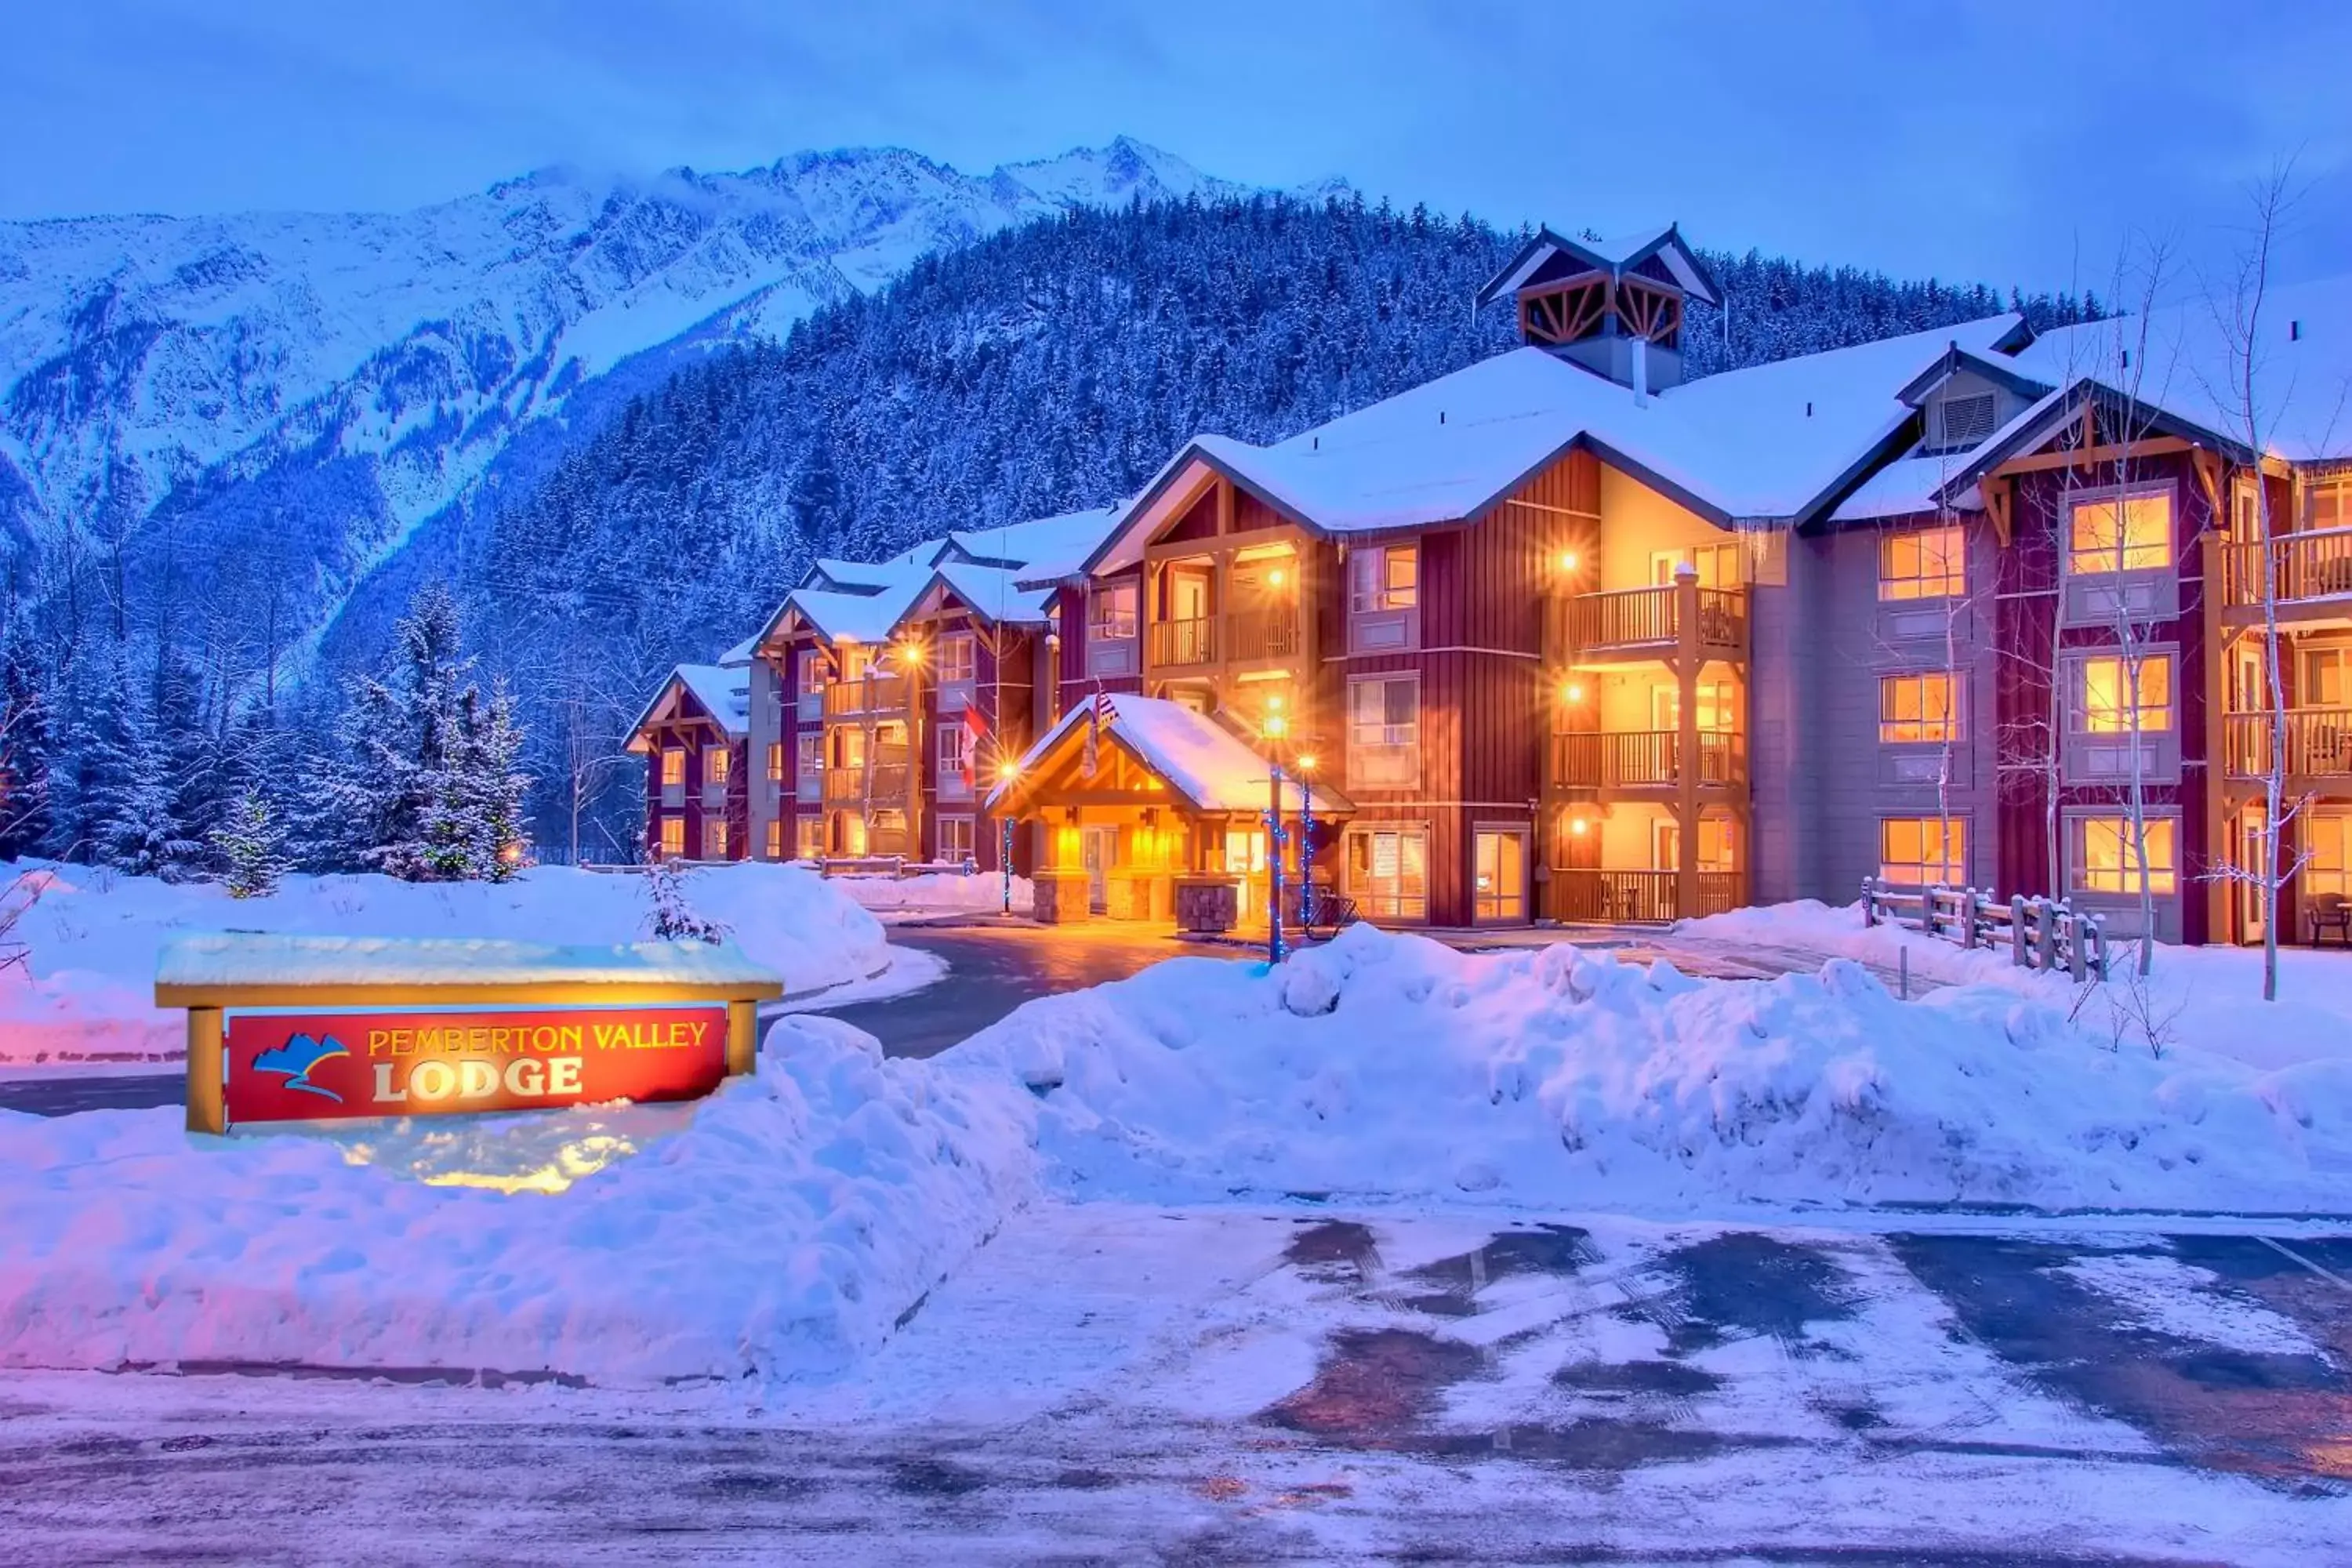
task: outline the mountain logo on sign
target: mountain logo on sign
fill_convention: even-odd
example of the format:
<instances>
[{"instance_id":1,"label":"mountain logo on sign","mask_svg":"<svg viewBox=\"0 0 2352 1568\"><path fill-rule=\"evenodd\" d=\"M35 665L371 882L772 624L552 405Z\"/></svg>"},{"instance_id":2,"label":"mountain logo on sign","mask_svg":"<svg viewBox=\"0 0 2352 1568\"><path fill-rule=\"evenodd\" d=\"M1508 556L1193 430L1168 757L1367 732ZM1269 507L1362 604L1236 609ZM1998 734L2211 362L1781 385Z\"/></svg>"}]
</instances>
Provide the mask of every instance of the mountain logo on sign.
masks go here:
<instances>
[{"instance_id":1,"label":"mountain logo on sign","mask_svg":"<svg viewBox=\"0 0 2352 1568\"><path fill-rule=\"evenodd\" d=\"M257 1052L251 1064L255 1071L285 1075L283 1088L322 1097L337 1103L342 1103L342 1096L331 1089L310 1080L309 1074L323 1062L350 1056L348 1049L331 1035L320 1041L305 1033L294 1034L282 1047Z\"/></svg>"}]
</instances>

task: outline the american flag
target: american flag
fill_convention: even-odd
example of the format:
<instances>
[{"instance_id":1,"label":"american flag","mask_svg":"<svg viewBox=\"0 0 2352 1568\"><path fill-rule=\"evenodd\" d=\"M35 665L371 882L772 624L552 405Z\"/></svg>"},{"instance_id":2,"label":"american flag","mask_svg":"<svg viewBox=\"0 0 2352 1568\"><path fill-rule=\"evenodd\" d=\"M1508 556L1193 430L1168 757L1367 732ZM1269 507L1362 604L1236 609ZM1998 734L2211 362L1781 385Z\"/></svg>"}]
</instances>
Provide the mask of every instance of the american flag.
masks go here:
<instances>
[{"instance_id":1,"label":"american flag","mask_svg":"<svg viewBox=\"0 0 2352 1568\"><path fill-rule=\"evenodd\" d=\"M1115 715L1108 694L1097 684L1091 703L1085 742L1083 768L1084 775L1090 780L1096 776L1098 767L1100 729Z\"/></svg>"}]
</instances>

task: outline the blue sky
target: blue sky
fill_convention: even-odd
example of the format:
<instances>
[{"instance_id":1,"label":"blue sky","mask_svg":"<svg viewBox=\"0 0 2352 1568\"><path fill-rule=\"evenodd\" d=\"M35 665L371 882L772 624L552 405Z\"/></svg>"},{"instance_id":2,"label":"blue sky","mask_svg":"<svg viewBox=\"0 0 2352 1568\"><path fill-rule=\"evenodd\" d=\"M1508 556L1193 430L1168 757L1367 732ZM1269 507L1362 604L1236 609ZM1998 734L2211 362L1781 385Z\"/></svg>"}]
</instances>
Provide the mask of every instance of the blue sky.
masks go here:
<instances>
[{"instance_id":1,"label":"blue sky","mask_svg":"<svg viewBox=\"0 0 2352 1568\"><path fill-rule=\"evenodd\" d=\"M806 148L895 143L972 171L1129 133L1230 178L1281 185L1339 174L1368 192L1495 219L1614 229L1672 216L1699 242L2032 286L2105 285L2123 247L2153 234L2189 267L2219 265L2236 239L2245 187L2291 155L2304 194L2280 268L2289 277L2352 270L2352 5L2273 0L1969 4L1969 0L1727 4L1357 0L1353 3L864 0L819 5L731 0L408 0L363 5L251 0L0 0L1 217L274 207L377 209L423 205L552 162L622 170L744 167Z\"/></svg>"}]
</instances>

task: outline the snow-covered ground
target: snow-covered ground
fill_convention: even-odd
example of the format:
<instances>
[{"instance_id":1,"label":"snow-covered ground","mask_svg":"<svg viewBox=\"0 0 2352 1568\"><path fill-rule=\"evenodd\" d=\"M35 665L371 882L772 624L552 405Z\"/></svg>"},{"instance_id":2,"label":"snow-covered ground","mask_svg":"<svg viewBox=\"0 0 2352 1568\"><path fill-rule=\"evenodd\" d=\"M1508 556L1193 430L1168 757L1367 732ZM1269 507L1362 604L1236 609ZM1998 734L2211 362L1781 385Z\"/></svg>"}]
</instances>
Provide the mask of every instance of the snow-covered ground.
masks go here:
<instances>
[{"instance_id":1,"label":"snow-covered ground","mask_svg":"<svg viewBox=\"0 0 2352 1568\"><path fill-rule=\"evenodd\" d=\"M191 1139L172 1110L95 1112L54 1120L0 1111L0 1362L16 1367L112 1367L211 1363L551 1373L628 1386L698 1378L787 1378L838 1370L868 1351L1026 1195L1032 1172L1013 1097L945 1082L917 1063L884 1062L870 1039L832 1020L791 1018L773 1026L759 1072L692 1106L623 1107L446 1121L399 1121L336 1134Z\"/></svg>"},{"instance_id":2,"label":"snow-covered ground","mask_svg":"<svg viewBox=\"0 0 2352 1568\"><path fill-rule=\"evenodd\" d=\"M1005 886L1001 875L934 872L907 878L854 875L831 878L827 882L869 911L887 916L910 917L956 913L999 913L1004 909ZM1010 909L1015 915L1027 915L1032 910L1033 885L1027 878L1012 879Z\"/></svg>"},{"instance_id":3,"label":"snow-covered ground","mask_svg":"<svg viewBox=\"0 0 2352 1568\"><path fill-rule=\"evenodd\" d=\"M290 876L272 896L237 901L212 884L173 885L69 864L29 868L39 895L13 934L30 948L28 964L0 973L0 1070L146 1070L184 1057L184 1016L152 1004L158 953L168 941L192 933L232 930L278 934L522 939L549 943L604 945L643 940L650 907L642 878L553 868L534 868L508 883L414 884L377 875ZM878 922L824 879L795 867L745 863L696 871L687 879L687 897L700 911L730 924L733 940L752 960L782 975L790 994L857 983L864 988L898 956ZM937 976L937 965L919 960L883 979L911 986Z\"/></svg>"},{"instance_id":4,"label":"snow-covered ground","mask_svg":"<svg viewBox=\"0 0 2352 1568\"><path fill-rule=\"evenodd\" d=\"M2098 1037L2143 1053L2182 1047L2264 1068L2321 1059L2352 1058L2352 951L2291 947L2281 951L2279 1000L2262 1002L2262 954L2257 949L2157 945L2147 982L2136 984L2126 973L2138 953L2135 944L2118 944L2112 960L2120 981L2079 991L2068 978L2014 966L2008 951L1964 951L1949 941L1892 925L1864 926L1858 904L1840 907L1805 900L1682 921L1675 937L1851 957L1891 970L1906 952L1911 975L1927 982L2001 987L2069 1013Z\"/></svg>"},{"instance_id":5,"label":"snow-covered ground","mask_svg":"<svg viewBox=\"0 0 2352 1568\"><path fill-rule=\"evenodd\" d=\"M298 1134L192 1141L171 1110L0 1119L0 1363L69 1367L194 1360L552 1373L621 1384L688 1376L788 1378L836 1370L885 1339L892 1324L1035 1190L1078 1201L1261 1202L1311 1194L1424 1213L1457 1206L1722 1218L1825 1214L1893 1202L2070 1209L2347 1214L2352 1203L2352 1061L2325 1055L2269 1069L2183 1042L2158 1058L2068 1018L2068 1000L2003 984L1953 984L1906 1003L1850 959L1766 982L1713 982L1566 947L1480 955L1359 926L1279 968L1183 957L1093 990L1041 999L934 1059L881 1061L873 1041L833 1019L785 1019L768 1035L761 1074L701 1104L383 1129L327 1142Z\"/></svg>"}]
</instances>

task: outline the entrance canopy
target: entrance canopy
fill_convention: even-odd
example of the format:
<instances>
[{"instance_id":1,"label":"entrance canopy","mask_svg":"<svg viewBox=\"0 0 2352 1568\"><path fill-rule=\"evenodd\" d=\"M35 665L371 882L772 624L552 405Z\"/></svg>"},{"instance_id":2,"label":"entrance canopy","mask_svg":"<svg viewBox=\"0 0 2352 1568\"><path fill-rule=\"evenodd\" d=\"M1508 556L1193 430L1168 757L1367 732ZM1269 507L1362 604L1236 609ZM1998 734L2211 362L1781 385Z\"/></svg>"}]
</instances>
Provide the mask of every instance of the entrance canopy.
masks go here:
<instances>
[{"instance_id":1,"label":"entrance canopy","mask_svg":"<svg viewBox=\"0 0 2352 1568\"><path fill-rule=\"evenodd\" d=\"M1261 812L1269 803L1270 761L1209 716L1171 701L1122 693L1104 695L1071 709L1021 760L1017 775L991 793L988 810L1023 816L1046 807L1080 804L1169 805L1192 816ZM1348 814L1355 808L1344 795L1318 783L1311 787L1314 810L1326 816ZM1281 806L1285 816L1298 814L1307 801L1297 780L1286 771ZM1089 778L1086 755L1090 731L1094 736L1095 766Z\"/></svg>"}]
</instances>

